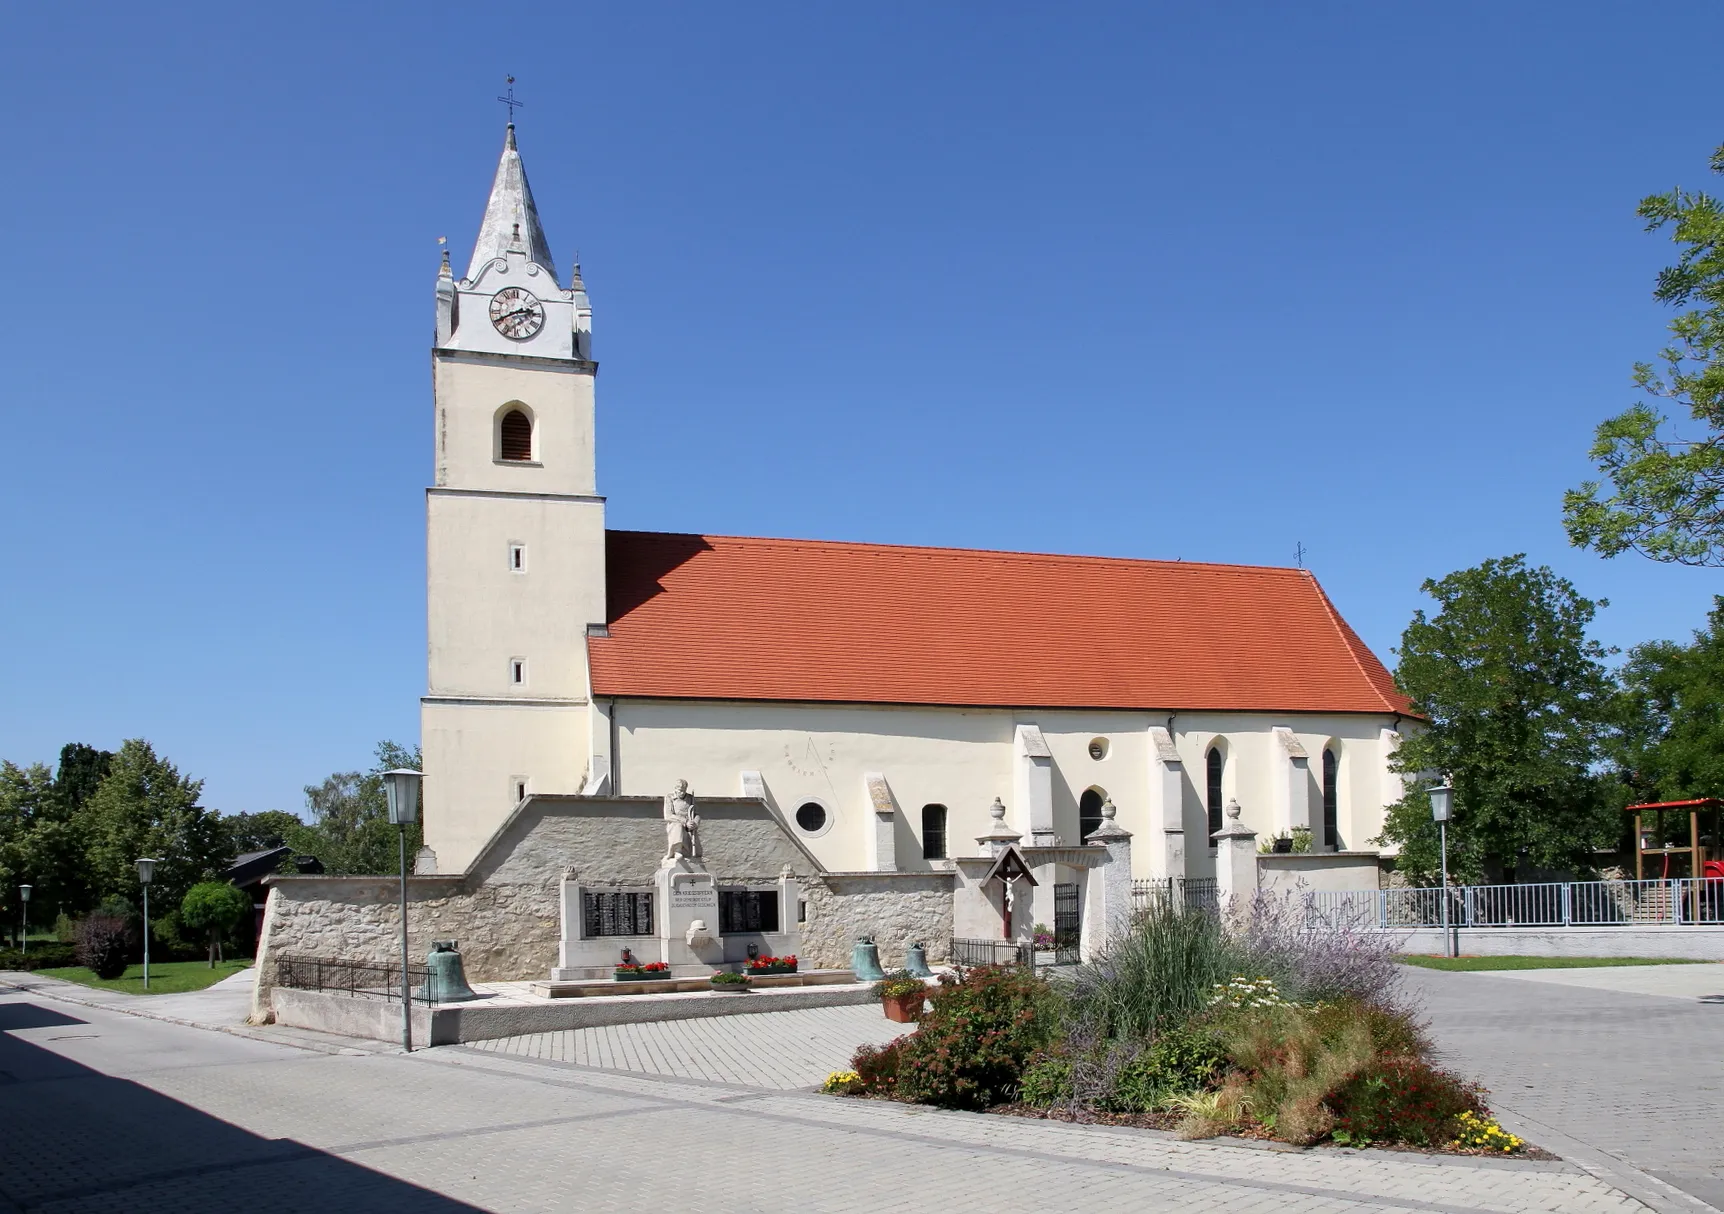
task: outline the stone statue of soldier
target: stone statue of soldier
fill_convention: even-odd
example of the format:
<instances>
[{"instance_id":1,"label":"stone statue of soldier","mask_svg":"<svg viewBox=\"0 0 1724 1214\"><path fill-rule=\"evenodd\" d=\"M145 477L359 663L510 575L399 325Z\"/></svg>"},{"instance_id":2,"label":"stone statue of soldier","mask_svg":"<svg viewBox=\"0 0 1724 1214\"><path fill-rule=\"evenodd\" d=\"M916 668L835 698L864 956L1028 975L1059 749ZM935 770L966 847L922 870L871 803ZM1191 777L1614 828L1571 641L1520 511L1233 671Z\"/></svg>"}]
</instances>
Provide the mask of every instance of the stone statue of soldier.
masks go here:
<instances>
[{"instance_id":1,"label":"stone statue of soldier","mask_svg":"<svg viewBox=\"0 0 1724 1214\"><path fill-rule=\"evenodd\" d=\"M698 834L699 818L695 810L695 800L689 792L687 782L679 779L674 789L664 800L664 810L668 840L665 861L677 858L698 859L702 853Z\"/></svg>"}]
</instances>

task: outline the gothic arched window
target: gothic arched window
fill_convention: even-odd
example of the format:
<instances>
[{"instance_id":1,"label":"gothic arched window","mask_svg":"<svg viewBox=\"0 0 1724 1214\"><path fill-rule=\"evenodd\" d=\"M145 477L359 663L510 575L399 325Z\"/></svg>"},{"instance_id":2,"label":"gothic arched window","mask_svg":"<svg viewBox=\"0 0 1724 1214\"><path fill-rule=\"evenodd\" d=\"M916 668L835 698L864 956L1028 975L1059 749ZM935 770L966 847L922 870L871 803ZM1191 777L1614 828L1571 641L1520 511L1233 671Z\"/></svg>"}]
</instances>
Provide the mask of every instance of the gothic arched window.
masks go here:
<instances>
[{"instance_id":1,"label":"gothic arched window","mask_svg":"<svg viewBox=\"0 0 1724 1214\"><path fill-rule=\"evenodd\" d=\"M1319 846L1339 849L1338 828L1338 756L1333 748L1325 748L1322 759L1322 835Z\"/></svg>"},{"instance_id":2,"label":"gothic arched window","mask_svg":"<svg viewBox=\"0 0 1724 1214\"><path fill-rule=\"evenodd\" d=\"M1103 824L1102 808L1105 797L1104 793L1096 788L1090 788L1081 795L1079 805L1080 827L1080 840L1086 839Z\"/></svg>"},{"instance_id":3,"label":"gothic arched window","mask_svg":"<svg viewBox=\"0 0 1724 1214\"><path fill-rule=\"evenodd\" d=\"M1223 829L1224 807L1222 782L1223 772L1223 757L1218 747L1210 747L1206 757L1206 774L1207 778L1206 797L1209 831L1211 836Z\"/></svg>"},{"instance_id":4,"label":"gothic arched window","mask_svg":"<svg viewBox=\"0 0 1724 1214\"><path fill-rule=\"evenodd\" d=\"M928 804L922 808L922 833L923 855L925 859L947 859L947 807L941 804Z\"/></svg>"},{"instance_id":5,"label":"gothic arched window","mask_svg":"<svg viewBox=\"0 0 1724 1214\"><path fill-rule=\"evenodd\" d=\"M500 425L500 458L505 461L527 462L532 460L532 422L522 409L511 409L502 417Z\"/></svg>"}]
</instances>

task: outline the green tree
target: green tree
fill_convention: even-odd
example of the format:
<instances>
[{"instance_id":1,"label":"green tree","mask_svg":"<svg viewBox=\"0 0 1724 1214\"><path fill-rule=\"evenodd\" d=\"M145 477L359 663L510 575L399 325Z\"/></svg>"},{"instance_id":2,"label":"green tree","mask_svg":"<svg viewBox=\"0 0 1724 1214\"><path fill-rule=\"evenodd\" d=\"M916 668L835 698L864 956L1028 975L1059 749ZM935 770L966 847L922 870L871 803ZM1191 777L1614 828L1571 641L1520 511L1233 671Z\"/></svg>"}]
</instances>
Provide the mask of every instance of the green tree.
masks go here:
<instances>
[{"instance_id":1,"label":"green tree","mask_svg":"<svg viewBox=\"0 0 1724 1214\"><path fill-rule=\"evenodd\" d=\"M1610 743L1612 766L1634 801L1673 800L1724 795L1724 598L1717 598L1705 628L1695 633L1692 643L1652 642L1632 648L1620 674L1622 686L1618 701L1618 728Z\"/></svg>"},{"instance_id":2,"label":"green tree","mask_svg":"<svg viewBox=\"0 0 1724 1214\"><path fill-rule=\"evenodd\" d=\"M230 850L235 856L250 852L260 851L291 844L288 839L307 825L298 815L277 809L259 812L224 815L222 822L228 836Z\"/></svg>"},{"instance_id":3,"label":"green tree","mask_svg":"<svg viewBox=\"0 0 1724 1214\"><path fill-rule=\"evenodd\" d=\"M1598 426L1590 455L1611 483L1612 495L1601 498L1601 482L1589 481L1564 495L1564 522L1571 542L1611 557L1631 549L1658 561L1708 566L1724 565L1724 207L1708 194L1677 189L1645 198L1637 208L1649 232L1670 226L1673 241L1683 248L1676 265L1661 270L1653 295L1662 303L1691 309L1675 317L1670 326L1674 341L1659 354L1662 370L1649 363L1636 364L1633 380L1652 401L1642 401ZM1662 401L1686 410L1694 425L1688 430L1670 429ZM1724 145L1711 158L1711 171L1724 175Z\"/></svg>"},{"instance_id":4,"label":"green tree","mask_svg":"<svg viewBox=\"0 0 1724 1214\"><path fill-rule=\"evenodd\" d=\"M1438 602L1435 616L1418 610L1402 636L1396 680L1428 725L1411 728L1397 755L1396 769L1414 777L1407 795L1388 810L1382 841L1400 845L1400 868L1425 881L1439 870L1438 834L1431 820L1427 791L1434 773L1445 773L1454 781L1456 806L1449 830L1451 875L1476 883L1498 868L1509 881L1522 864L1548 869L1587 869L1596 849L1616 843L1620 828L1610 794L1594 770L1614 707L1614 686L1603 662L1607 652L1585 634L1598 606L1546 567L1528 568L1521 554L1424 582L1422 590Z\"/></svg>"},{"instance_id":5,"label":"green tree","mask_svg":"<svg viewBox=\"0 0 1724 1214\"><path fill-rule=\"evenodd\" d=\"M174 765L157 756L147 740L125 740L102 780L83 806L89 834L88 865L98 897L122 896L137 902L141 893L134 862L142 856L158 859L151 894L164 907L176 906L191 886L228 863L227 839L219 815L198 805L201 781L181 777Z\"/></svg>"},{"instance_id":6,"label":"green tree","mask_svg":"<svg viewBox=\"0 0 1724 1214\"><path fill-rule=\"evenodd\" d=\"M288 842L298 850L318 857L328 874L386 875L398 871L398 828L389 825L382 772L398 768L421 768L419 748L408 750L391 741L384 741L376 749L376 763L368 772L336 772L317 785L306 786L305 793L312 824L291 833ZM408 829L406 842L409 866L421 844L421 826L416 824Z\"/></svg>"},{"instance_id":7,"label":"green tree","mask_svg":"<svg viewBox=\"0 0 1724 1214\"><path fill-rule=\"evenodd\" d=\"M0 762L0 917L4 932L10 937L21 927L22 909L19 886L28 883L33 885L33 903L39 917L55 904L47 897L35 895L38 886L44 895L49 894L48 883L37 871L32 843L39 823L52 805L52 778L47 768L39 763L23 769L10 762ZM47 921L52 922L53 909L46 912Z\"/></svg>"},{"instance_id":8,"label":"green tree","mask_svg":"<svg viewBox=\"0 0 1724 1214\"><path fill-rule=\"evenodd\" d=\"M190 932L209 934L209 966L213 969L218 961L221 937L235 927L252 908L250 898L232 884L222 881L205 881L194 885L187 891L179 906L179 923Z\"/></svg>"}]
</instances>

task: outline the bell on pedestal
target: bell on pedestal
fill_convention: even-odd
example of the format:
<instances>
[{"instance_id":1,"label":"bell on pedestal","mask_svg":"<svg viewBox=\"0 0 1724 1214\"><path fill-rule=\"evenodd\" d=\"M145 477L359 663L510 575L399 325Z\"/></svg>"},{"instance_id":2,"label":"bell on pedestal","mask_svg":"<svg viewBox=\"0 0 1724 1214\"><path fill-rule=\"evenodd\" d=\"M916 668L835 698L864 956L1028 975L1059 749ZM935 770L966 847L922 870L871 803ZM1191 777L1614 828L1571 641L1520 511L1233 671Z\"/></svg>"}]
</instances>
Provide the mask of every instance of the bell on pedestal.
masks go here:
<instances>
[{"instance_id":1,"label":"bell on pedestal","mask_svg":"<svg viewBox=\"0 0 1724 1214\"><path fill-rule=\"evenodd\" d=\"M866 936L858 939L853 948L851 967L858 981L869 982L879 981L885 977L880 963L877 946L871 938Z\"/></svg>"},{"instance_id":2,"label":"bell on pedestal","mask_svg":"<svg viewBox=\"0 0 1724 1214\"><path fill-rule=\"evenodd\" d=\"M919 942L909 944L907 949L905 967L908 973L919 978L930 978L934 976L927 963L925 945Z\"/></svg>"},{"instance_id":3,"label":"bell on pedestal","mask_svg":"<svg viewBox=\"0 0 1724 1214\"><path fill-rule=\"evenodd\" d=\"M422 994L429 990L431 1003L445 1003L471 1000L483 997L468 986L456 940L435 940L426 961L431 974L425 988L415 994Z\"/></svg>"}]
</instances>

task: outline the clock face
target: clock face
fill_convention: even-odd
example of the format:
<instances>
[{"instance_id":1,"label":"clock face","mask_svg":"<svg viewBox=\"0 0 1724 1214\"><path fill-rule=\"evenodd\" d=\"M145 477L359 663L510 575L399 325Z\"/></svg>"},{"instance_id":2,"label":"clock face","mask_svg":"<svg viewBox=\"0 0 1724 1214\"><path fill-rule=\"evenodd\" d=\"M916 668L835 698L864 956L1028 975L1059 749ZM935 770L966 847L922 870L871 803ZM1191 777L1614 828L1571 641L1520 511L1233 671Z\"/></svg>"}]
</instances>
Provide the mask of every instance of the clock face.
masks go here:
<instances>
[{"instance_id":1,"label":"clock face","mask_svg":"<svg viewBox=\"0 0 1724 1214\"><path fill-rule=\"evenodd\" d=\"M507 287L493 296L489 308L490 318L495 328L505 337L519 341L529 339L539 332L546 320L543 304L527 290L517 287Z\"/></svg>"}]
</instances>

